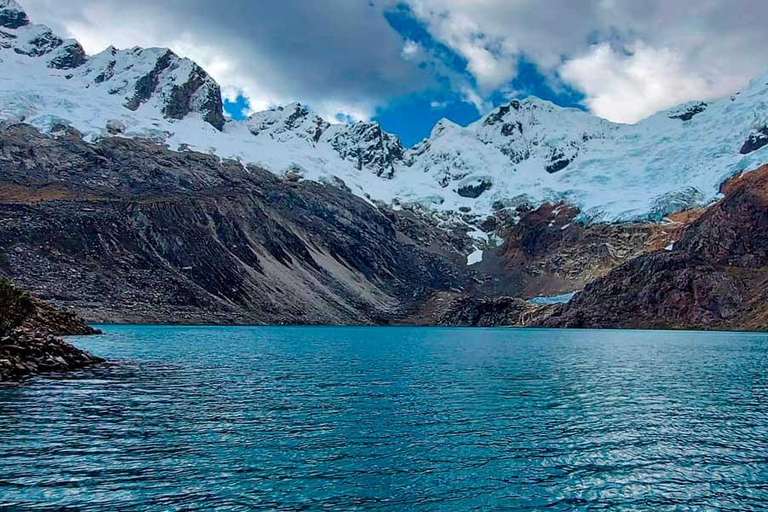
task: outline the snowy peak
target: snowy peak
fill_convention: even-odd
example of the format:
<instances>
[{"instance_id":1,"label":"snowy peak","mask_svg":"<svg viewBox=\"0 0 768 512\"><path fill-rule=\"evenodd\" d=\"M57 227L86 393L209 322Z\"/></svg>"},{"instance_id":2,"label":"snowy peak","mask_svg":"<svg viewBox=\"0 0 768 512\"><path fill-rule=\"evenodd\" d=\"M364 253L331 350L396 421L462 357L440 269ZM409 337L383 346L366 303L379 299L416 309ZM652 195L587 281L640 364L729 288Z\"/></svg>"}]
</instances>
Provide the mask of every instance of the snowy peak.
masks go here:
<instances>
[{"instance_id":1,"label":"snowy peak","mask_svg":"<svg viewBox=\"0 0 768 512\"><path fill-rule=\"evenodd\" d=\"M169 49L161 48L143 48L137 47L127 50L119 50L112 47L90 58L82 74L87 81L97 87L106 89L109 94L122 96L126 108L135 111L147 104L161 111L165 118L179 120L194 112L202 115L205 121L220 130L224 127L224 119L220 87L200 66L188 59L179 57Z\"/></svg>"},{"instance_id":2,"label":"snowy peak","mask_svg":"<svg viewBox=\"0 0 768 512\"><path fill-rule=\"evenodd\" d=\"M252 114L247 121L249 131L256 137L265 136L278 141L284 141L294 138L305 140L311 146L318 143L323 132L331 125L315 114L307 107L298 102L287 105L274 107L264 111Z\"/></svg>"},{"instance_id":3,"label":"snowy peak","mask_svg":"<svg viewBox=\"0 0 768 512\"><path fill-rule=\"evenodd\" d=\"M634 125L616 124L576 109L563 108L536 98L513 100L466 127L442 119L426 139L407 151L396 136L384 132L377 123L331 124L304 105L295 103L253 114L248 120L225 122L219 86L200 66L164 48L109 49L88 58L76 41L60 38L44 25L33 25L15 0L0 0L0 121L22 121L54 134L69 124L90 140L105 136L148 137L174 148L189 148L261 166L277 174L332 183L342 183L358 195L402 207L425 208L452 222L478 222L502 209L562 202L578 207L583 219L609 221L660 219L673 212L706 204L718 198L720 184L728 177L768 162L768 73L756 78L746 90L718 101L687 103L650 117Z\"/></svg>"},{"instance_id":4,"label":"snowy peak","mask_svg":"<svg viewBox=\"0 0 768 512\"><path fill-rule=\"evenodd\" d=\"M563 108L546 101L531 97L524 100L514 100L490 113L475 126L477 137L484 143L495 147L510 159L511 164L519 164L531 158L543 161L546 172L551 173L559 172L566 168L577 158L584 143L590 139L603 138L612 130L612 124L576 109Z\"/></svg>"},{"instance_id":5,"label":"snowy peak","mask_svg":"<svg viewBox=\"0 0 768 512\"><path fill-rule=\"evenodd\" d=\"M0 9L0 50L11 50L19 55L44 58L48 67L55 69L71 69L82 65L86 60L85 52L79 43L72 39L63 39L55 34L47 26L30 24L25 12L18 7L13 0L0 0L6 2L6 8Z\"/></svg>"},{"instance_id":6,"label":"snowy peak","mask_svg":"<svg viewBox=\"0 0 768 512\"><path fill-rule=\"evenodd\" d=\"M18 3L14 0L0 0L0 27L12 29L17 29L24 26L29 25L30 21L26 13Z\"/></svg>"},{"instance_id":7,"label":"snowy peak","mask_svg":"<svg viewBox=\"0 0 768 512\"><path fill-rule=\"evenodd\" d=\"M359 171L368 171L380 177L391 178L395 175L395 165L403 160L405 150L397 137L383 131L378 123L358 122L350 125L344 124L331 124L317 115L308 107L299 103L292 103L285 106L274 107L251 115L247 121L248 129L252 135L263 140L267 139L274 142L298 144L308 151L316 151L329 150L346 162L350 163Z\"/></svg>"},{"instance_id":8,"label":"snowy peak","mask_svg":"<svg viewBox=\"0 0 768 512\"><path fill-rule=\"evenodd\" d=\"M200 114L206 122L221 130L224 124L224 119L220 87L202 68L190 60L179 57L170 50L162 48L136 48L120 51L111 47L96 56L87 57L81 45L73 39L64 39L55 34L49 27L31 23L24 11L15 0L0 0L0 60L5 68L22 67L30 69L43 62L48 69L69 71L65 76L71 87L104 89L108 94L122 97L122 107L135 111L144 108L160 112L165 119L180 120L192 113ZM35 59L34 63L20 61L19 56Z\"/></svg>"},{"instance_id":9,"label":"snowy peak","mask_svg":"<svg viewBox=\"0 0 768 512\"><path fill-rule=\"evenodd\" d=\"M367 169L373 172L377 176L390 179L394 177L396 170L396 165L402 163L405 155L405 149L397 136L384 132L378 123L358 122L351 125L337 125L327 132L326 140L341 157L341 158L354 164L358 170Z\"/></svg>"},{"instance_id":10,"label":"snowy peak","mask_svg":"<svg viewBox=\"0 0 768 512\"><path fill-rule=\"evenodd\" d=\"M431 175L438 185L463 198L476 199L509 180L523 168L536 168L547 174L554 174L565 170L577 160L588 140L605 138L616 129L616 125L576 109L563 108L546 101L531 97L523 100L514 100L497 108L479 120L465 128L444 119L435 126L429 138L413 148L407 158L414 168ZM508 199L497 195L496 200Z\"/></svg>"}]
</instances>

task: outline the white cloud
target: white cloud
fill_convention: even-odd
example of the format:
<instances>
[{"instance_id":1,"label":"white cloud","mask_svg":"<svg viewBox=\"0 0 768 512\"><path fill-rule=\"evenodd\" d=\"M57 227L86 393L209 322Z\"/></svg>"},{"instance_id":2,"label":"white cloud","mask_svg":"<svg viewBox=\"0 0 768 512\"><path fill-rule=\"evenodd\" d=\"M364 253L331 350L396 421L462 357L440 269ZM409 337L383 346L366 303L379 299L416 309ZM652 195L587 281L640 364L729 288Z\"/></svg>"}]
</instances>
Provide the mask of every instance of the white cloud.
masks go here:
<instances>
[{"instance_id":1,"label":"white cloud","mask_svg":"<svg viewBox=\"0 0 768 512\"><path fill-rule=\"evenodd\" d=\"M679 101L725 96L746 85L750 79L768 69L768 57L760 50L768 45L768 2L760 0L406 0L416 16L424 22L433 36L465 59L468 70L476 80L474 95L486 98L489 91L504 87L515 75L515 64L521 55L535 63L544 74L553 79L561 77L587 94L587 104L596 114L613 119L635 120Z\"/></svg>"},{"instance_id":2,"label":"white cloud","mask_svg":"<svg viewBox=\"0 0 768 512\"><path fill-rule=\"evenodd\" d=\"M508 94L521 57L536 64L556 88L559 78L585 92L589 109L610 119L633 120L678 101L727 95L744 86L753 77L768 69L768 58L762 50L768 46L768 1L759 0L354 0L272 2L195 0L20 0L33 19L79 39L91 54L108 46L166 46L201 63L223 86L226 94L245 93L255 110L290 101L304 101L322 112L366 118L398 96L436 87L434 76L447 78L448 87L485 112L492 93ZM465 60L470 78L456 73L435 51L419 41L406 40L387 24L382 12L404 1L433 37Z\"/></svg>"},{"instance_id":3,"label":"white cloud","mask_svg":"<svg viewBox=\"0 0 768 512\"><path fill-rule=\"evenodd\" d=\"M514 78L516 73L517 49L506 44L504 39L491 38L483 23L485 16L479 16L482 6L477 9L472 8L471 2L464 3L451 0L435 2L428 0L414 0L409 3L416 15L426 22L433 37L450 48L466 60L468 70L473 76L481 93L487 94Z\"/></svg>"},{"instance_id":4,"label":"white cloud","mask_svg":"<svg viewBox=\"0 0 768 512\"><path fill-rule=\"evenodd\" d=\"M313 0L293 0L289 2L253 2L249 0L228 0L225 4L211 0L131 0L21 0L33 21L50 25L55 31L78 39L90 54L100 51L110 44L120 48L136 46L158 46L171 48L178 54L195 60L217 80L228 95L243 93L255 110L299 100L332 119L339 112L357 119L371 117L375 109L402 95L422 90L432 84L430 74L415 63L403 59L403 40L382 15L382 7L357 0L334 0L333 5Z\"/></svg>"},{"instance_id":5,"label":"white cloud","mask_svg":"<svg viewBox=\"0 0 768 512\"><path fill-rule=\"evenodd\" d=\"M401 53L404 59L414 61L420 59L423 53L423 50L420 44L410 40L406 40L403 46L402 53Z\"/></svg>"},{"instance_id":6,"label":"white cloud","mask_svg":"<svg viewBox=\"0 0 768 512\"><path fill-rule=\"evenodd\" d=\"M469 86L465 86L460 92L464 101L473 105L479 113L484 114L491 110L493 106L491 103L485 100L479 95L475 89Z\"/></svg>"},{"instance_id":7,"label":"white cloud","mask_svg":"<svg viewBox=\"0 0 768 512\"><path fill-rule=\"evenodd\" d=\"M709 84L695 73L685 68L682 57L669 48L655 49L641 43L636 43L630 54L619 54L607 44L596 46L587 55L567 61L561 70L562 77L575 85L587 94L587 104L591 111L598 115L617 122L634 123L655 112L692 99L707 99L711 94Z\"/></svg>"}]
</instances>

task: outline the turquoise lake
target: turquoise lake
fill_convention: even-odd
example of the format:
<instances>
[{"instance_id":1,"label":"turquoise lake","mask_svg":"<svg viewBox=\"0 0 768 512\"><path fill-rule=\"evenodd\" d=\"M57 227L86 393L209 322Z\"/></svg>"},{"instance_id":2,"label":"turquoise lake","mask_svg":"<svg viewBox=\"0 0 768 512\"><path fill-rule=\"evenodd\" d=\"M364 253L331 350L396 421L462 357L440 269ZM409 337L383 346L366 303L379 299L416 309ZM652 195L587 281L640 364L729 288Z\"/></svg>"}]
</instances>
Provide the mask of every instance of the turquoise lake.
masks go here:
<instances>
[{"instance_id":1,"label":"turquoise lake","mask_svg":"<svg viewBox=\"0 0 768 512\"><path fill-rule=\"evenodd\" d=\"M105 336L73 339L74 344L113 361L107 365L68 375L40 377L18 387L0 388L0 510L142 511L355 510L417 511L556 510L768 510L768 335L737 333L497 329L105 326Z\"/></svg>"}]
</instances>

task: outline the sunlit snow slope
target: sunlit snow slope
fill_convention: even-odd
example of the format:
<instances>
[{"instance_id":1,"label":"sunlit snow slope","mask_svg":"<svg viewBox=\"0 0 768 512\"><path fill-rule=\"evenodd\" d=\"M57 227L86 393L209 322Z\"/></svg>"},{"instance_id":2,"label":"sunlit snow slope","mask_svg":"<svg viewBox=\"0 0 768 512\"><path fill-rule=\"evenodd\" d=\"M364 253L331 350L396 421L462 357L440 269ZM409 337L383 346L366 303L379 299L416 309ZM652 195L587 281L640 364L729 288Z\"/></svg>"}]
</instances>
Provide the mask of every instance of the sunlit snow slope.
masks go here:
<instances>
[{"instance_id":1,"label":"sunlit snow slope","mask_svg":"<svg viewBox=\"0 0 768 512\"><path fill-rule=\"evenodd\" d=\"M687 104L632 125L612 123L575 109L566 109L538 99L514 100L465 128L443 119L428 139L407 151L395 136L383 132L376 123L330 124L299 103L255 113L247 121L228 121L223 117L220 87L196 63L159 48L108 49L94 56L86 56L78 42L61 38L45 26L32 24L16 0L0 0L0 121L23 121L50 133L71 125L89 139L112 136L153 138L175 148L190 148L262 166L275 173L345 185L356 194L403 206L418 205L443 214L461 210L484 216L501 207L564 200L580 207L585 218L606 221L661 218L671 212L711 202L717 197L720 183L730 175L768 161L768 114L768 75L755 79L744 92L716 102Z\"/></svg>"}]
</instances>

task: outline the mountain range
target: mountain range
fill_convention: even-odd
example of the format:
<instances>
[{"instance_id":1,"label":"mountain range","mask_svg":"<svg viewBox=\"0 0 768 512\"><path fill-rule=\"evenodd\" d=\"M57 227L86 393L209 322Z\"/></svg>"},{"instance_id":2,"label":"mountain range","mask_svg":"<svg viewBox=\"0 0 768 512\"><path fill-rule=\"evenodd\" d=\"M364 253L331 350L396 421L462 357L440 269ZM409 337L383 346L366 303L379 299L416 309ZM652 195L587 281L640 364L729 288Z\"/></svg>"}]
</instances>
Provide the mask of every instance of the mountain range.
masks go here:
<instances>
[{"instance_id":1,"label":"mountain range","mask_svg":"<svg viewBox=\"0 0 768 512\"><path fill-rule=\"evenodd\" d=\"M723 199L721 186L732 177L759 167L768 157L768 74L756 78L741 92L717 101L686 103L632 125L613 123L577 109L564 108L536 98L513 99L465 127L442 119L427 138L410 149L374 122L330 123L300 103L277 106L237 122L224 116L220 85L198 65L166 48L107 49L89 57L77 41L58 36L48 27L32 23L16 0L0 0L0 243L0 270L37 294L101 321L207 321L329 323L407 322L409 318L429 318L440 302L494 300L500 296L529 297L578 291L622 265L652 251L673 251L677 240L708 206Z\"/></svg>"},{"instance_id":2,"label":"mountain range","mask_svg":"<svg viewBox=\"0 0 768 512\"><path fill-rule=\"evenodd\" d=\"M564 201L579 207L588 218L604 220L658 219L677 210L707 204L717 197L719 185L729 176L755 167L762 157L759 151L768 140L768 118L764 112L768 89L768 74L757 78L741 93L711 103L693 102L657 114L633 126L613 123L576 109L562 108L534 97L508 102L465 128L444 119L436 125L429 137L411 149L404 148L396 136L386 133L376 123L330 124L299 102L252 114L245 122L227 120L223 113L220 87L202 68L164 48L108 49L89 57L76 41L55 35L47 26L31 24L16 0L2 0L0 43L3 75L0 87L3 120L21 120L48 132L61 125L73 126L89 140L111 135L150 137L176 148L183 147L255 164L278 174L291 171L309 180L333 176L343 179L353 193L390 203L415 204L440 212L456 212L462 207L479 216L492 214L493 206Z\"/></svg>"}]
</instances>

